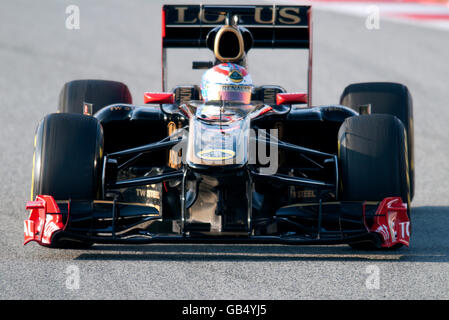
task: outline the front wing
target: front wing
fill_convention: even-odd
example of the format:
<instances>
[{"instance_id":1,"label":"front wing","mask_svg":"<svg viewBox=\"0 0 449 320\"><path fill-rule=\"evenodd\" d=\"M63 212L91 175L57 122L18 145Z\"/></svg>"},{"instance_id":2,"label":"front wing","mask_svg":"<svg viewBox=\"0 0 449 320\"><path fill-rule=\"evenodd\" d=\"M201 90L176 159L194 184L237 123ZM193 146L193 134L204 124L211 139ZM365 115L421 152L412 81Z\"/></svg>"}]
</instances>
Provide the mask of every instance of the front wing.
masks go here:
<instances>
[{"instance_id":1,"label":"front wing","mask_svg":"<svg viewBox=\"0 0 449 320\"><path fill-rule=\"evenodd\" d=\"M58 203L49 195L39 195L35 201L27 202L27 208L30 212L30 216L25 222L24 234L25 238L24 244L34 241L44 246L53 246L61 240L71 240L98 243L142 244L149 243L266 243L289 244L332 244L372 242L378 246L386 248L401 244L409 246L410 236L410 222L407 212L407 205L398 197L389 197L376 204L365 202L356 203L334 202L325 202L288 206L281 209L270 219L262 221L251 221L246 234L232 235L211 235L200 228L196 228L185 225L181 228L172 227L180 222L174 220L167 223L156 209L144 205L123 203L115 201L94 201L89 202L63 201ZM264 231L274 226L281 230L283 225L287 225L294 231L288 232L268 233ZM309 223L303 224L295 219L306 214ZM339 227L332 230L325 228L330 222Z\"/></svg>"}]
</instances>

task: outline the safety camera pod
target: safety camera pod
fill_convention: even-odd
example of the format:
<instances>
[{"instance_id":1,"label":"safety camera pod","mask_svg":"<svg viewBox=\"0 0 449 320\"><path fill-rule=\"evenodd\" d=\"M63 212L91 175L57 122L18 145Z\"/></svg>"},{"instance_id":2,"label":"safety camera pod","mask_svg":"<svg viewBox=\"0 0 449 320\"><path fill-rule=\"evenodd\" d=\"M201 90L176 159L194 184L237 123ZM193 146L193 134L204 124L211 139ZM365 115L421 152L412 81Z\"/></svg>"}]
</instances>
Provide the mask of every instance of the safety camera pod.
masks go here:
<instances>
[{"instance_id":1,"label":"safety camera pod","mask_svg":"<svg viewBox=\"0 0 449 320\"><path fill-rule=\"evenodd\" d=\"M215 53L216 63L229 62L236 63L243 66L246 66L246 54L252 46L253 42L253 38L250 32L246 28L239 26L226 24L226 25L214 28L208 34L206 39L207 47Z\"/></svg>"}]
</instances>

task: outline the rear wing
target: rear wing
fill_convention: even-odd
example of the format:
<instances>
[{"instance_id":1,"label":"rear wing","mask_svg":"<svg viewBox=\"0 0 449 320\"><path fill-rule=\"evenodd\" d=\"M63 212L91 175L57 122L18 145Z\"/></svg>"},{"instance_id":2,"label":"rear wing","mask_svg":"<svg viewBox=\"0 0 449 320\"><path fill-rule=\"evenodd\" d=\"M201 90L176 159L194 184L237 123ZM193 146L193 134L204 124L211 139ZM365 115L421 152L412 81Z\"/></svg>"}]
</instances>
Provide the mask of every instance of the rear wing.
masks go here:
<instances>
[{"instance_id":1,"label":"rear wing","mask_svg":"<svg viewBox=\"0 0 449 320\"><path fill-rule=\"evenodd\" d=\"M305 49L309 51L308 66L308 92L309 100L307 104L311 105L312 63L312 39L311 6L265 5L246 6L236 5L229 6L213 5L164 5L162 9L162 91L166 90L166 48L207 48L207 35L214 28L224 24L227 17L238 15L238 25L244 27L249 30L253 37L252 48L295 49Z\"/></svg>"}]
</instances>

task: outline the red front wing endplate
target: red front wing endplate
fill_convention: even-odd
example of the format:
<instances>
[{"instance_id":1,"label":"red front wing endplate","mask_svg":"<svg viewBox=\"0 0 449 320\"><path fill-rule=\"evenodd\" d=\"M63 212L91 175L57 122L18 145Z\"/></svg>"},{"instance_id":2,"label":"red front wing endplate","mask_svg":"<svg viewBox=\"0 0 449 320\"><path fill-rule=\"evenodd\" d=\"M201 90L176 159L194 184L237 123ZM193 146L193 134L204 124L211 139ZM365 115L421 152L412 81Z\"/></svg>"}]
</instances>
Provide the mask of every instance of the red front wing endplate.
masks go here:
<instances>
[{"instance_id":1,"label":"red front wing endplate","mask_svg":"<svg viewBox=\"0 0 449 320\"><path fill-rule=\"evenodd\" d=\"M42 245L47 246L51 245L51 240L54 233L64 228L62 221L62 215L58 206L52 196L41 195L37 196L35 201L31 201L27 202L26 209L31 211L29 218L24 221L24 245L31 241L35 241Z\"/></svg>"},{"instance_id":2,"label":"red front wing endplate","mask_svg":"<svg viewBox=\"0 0 449 320\"><path fill-rule=\"evenodd\" d=\"M407 213L407 204L403 203L400 197L390 197L384 199L379 205L379 206L374 217L374 222L369 231L379 234L382 240L381 246L385 248L393 246L400 243L409 246L410 236L410 220Z\"/></svg>"}]
</instances>

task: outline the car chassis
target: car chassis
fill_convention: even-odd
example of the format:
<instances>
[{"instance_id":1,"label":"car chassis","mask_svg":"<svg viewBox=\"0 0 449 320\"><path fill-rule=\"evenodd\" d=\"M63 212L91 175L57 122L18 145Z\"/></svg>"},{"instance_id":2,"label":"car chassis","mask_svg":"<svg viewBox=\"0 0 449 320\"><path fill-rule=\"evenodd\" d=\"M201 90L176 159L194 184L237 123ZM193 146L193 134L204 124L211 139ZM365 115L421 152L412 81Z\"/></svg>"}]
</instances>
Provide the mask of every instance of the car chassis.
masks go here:
<instances>
[{"instance_id":1,"label":"car chassis","mask_svg":"<svg viewBox=\"0 0 449 320\"><path fill-rule=\"evenodd\" d=\"M242 163L223 166L210 166L192 162L165 168L160 173L117 180L117 172L126 170L146 155L153 152L170 151L173 147L187 144L190 137L175 132L160 141L109 153L104 156L101 182L102 200L85 201L68 199L55 201L51 195L40 195L33 201L28 202L26 208L31 211L29 219L25 221L25 243L35 241L42 245L48 246L68 240L83 243L133 244L156 243L234 243L315 244L319 245L370 242L379 247L393 247L399 244L409 245L410 227L407 204L398 197L389 197L380 202L366 201L339 201L339 160L336 154L324 152L283 141L267 135L249 138L254 142L269 145L275 143L280 152L287 152L303 159L318 176L325 172L326 179L316 179L292 175L285 172L268 175L261 173L257 164ZM158 184L166 194L173 185L179 190L180 214L167 218L162 211L151 205L121 201L118 190ZM174 36L177 26L170 28L170 23L175 25L176 6L163 6L163 89L165 89L165 51L167 47L188 46L190 40L196 47L199 37L200 47L204 46L206 40L196 34L207 34L213 27L181 25L196 32L191 39L179 39ZM298 10L302 28L308 31L307 37L282 41L273 40L280 29L274 24L266 30L258 26L258 37L254 42L256 47L268 47L263 41L271 40L271 46L311 49L310 7L302 6ZM270 208L262 208L256 204L260 193L254 186L267 185L289 192L297 187L313 191L316 196L310 201L296 202L288 200L281 207L278 203ZM192 220L190 210L196 201L203 182L210 178L219 183L207 189L213 191L217 198L215 215L222 216L217 224ZM198 12L220 12L227 14L253 14L254 8L246 6L189 6L184 20L191 22ZM194 116L170 100L164 101L160 97L150 103L158 102L168 122L172 118L184 120L184 129L191 130ZM252 109L251 118L256 128L258 123L269 117L285 118L291 111L291 104L287 103ZM323 109L309 108L297 112L303 116L322 116ZM230 199L225 197L221 190L221 185L225 189L236 188L243 193ZM342 106L331 106L326 111L336 111L349 116L358 114ZM311 52L309 62L309 107L311 92ZM120 108L127 107L121 104L114 107ZM142 107L129 106L135 110ZM281 93L279 97L289 98ZM225 218L237 214L235 218Z\"/></svg>"}]
</instances>

